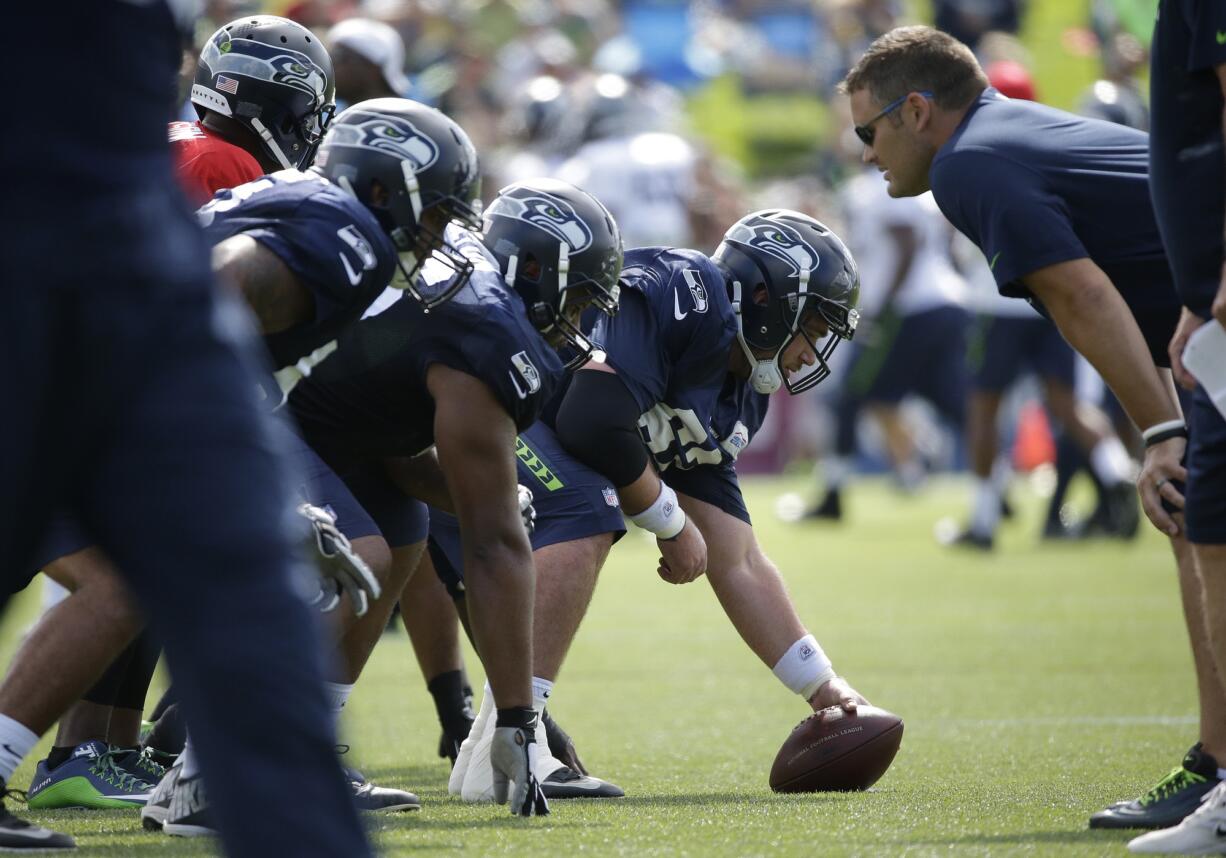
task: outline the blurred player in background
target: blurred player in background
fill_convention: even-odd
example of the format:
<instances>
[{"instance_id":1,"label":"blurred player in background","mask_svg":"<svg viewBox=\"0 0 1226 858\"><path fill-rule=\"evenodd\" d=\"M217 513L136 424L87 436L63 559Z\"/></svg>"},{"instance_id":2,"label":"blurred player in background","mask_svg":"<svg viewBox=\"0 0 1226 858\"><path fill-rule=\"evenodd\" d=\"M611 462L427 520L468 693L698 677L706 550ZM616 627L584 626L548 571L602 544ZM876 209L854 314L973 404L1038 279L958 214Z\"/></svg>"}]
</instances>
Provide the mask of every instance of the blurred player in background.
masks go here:
<instances>
[{"instance_id":1,"label":"blurred player in background","mask_svg":"<svg viewBox=\"0 0 1226 858\"><path fill-rule=\"evenodd\" d=\"M1226 325L1226 274L1223 233L1226 222L1226 166L1223 162L1226 114L1226 5L1205 0L1162 0L1154 33L1151 84L1153 123L1150 152L1153 203L1183 307L1179 326L1168 347L1177 381L1191 393L1188 415L1190 439L1188 444L1185 525L1202 586L1203 615L1188 614L1188 627L1197 663L1204 657L1196 650L1211 649L1220 691L1226 672L1226 422L1202 382L1198 384L1183 362L1188 339L1202 326ZM1128 845L1133 853L1208 854L1226 851L1226 770L1219 768L1195 787L1221 780L1178 827L1141 836ZM1183 782L1193 781L1190 773L1179 772Z\"/></svg>"},{"instance_id":2,"label":"blurred player in background","mask_svg":"<svg viewBox=\"0 0 1226 858\"><path fill-rule=\"evenodd\" d=\"M410 82L404 73L405 45L399 33L386 23L365 18L346 18L335 25L327 32L326 41L335 69L338 110L369 99L392 97L404 97L409 94Z\"/></svg>"},{"instance_id":3,"label":"blurred player in background","mask_svg":"<svg viewBox=\"0 0 1226 858\"><path fill-rule=\"evenodd\" d=\"M1201 589L1179 518L1187 432L1166 373L1167 347L1179 316L1178 300L1149 199L1147 137L1140 132L999 95L965 45L929 27L902 27L877 39L843 81L866 161L882 170L892 196L912 196L931 189L945 216L982 250L1002 294L1028 298L1055 322L1064 336L1103 376L1146 439L1145 458L1137 484L1143 508L1154 525L1172 540L1189 628L1203 629ZM1155 827L1173 824L1189 812L1218 779L1217 761L1226 751L1226 702L1204 638L1192 635L1201 707L1200 739L1181 768L1142 799L1104 810L1090 820L1094 827Z\"/></svg>"},{"instance_id":4,"label":"blurred player in background","mask_svg":"<svg viewBox=\"0 0 1226 858\"><path fill-rule=\"evenodd\" d=\"M292 558L287 467L273 452L274 436L252 397L255 367L248 324L232 298L212 292L205 246L175 186L165 126L171 116L181 49L171 8L164 2L136 3L106 1L10 9L12 24L29 32L54 31L63 51L97 57L93 69L107 81L107 107L83 123L55 97L79 84L79 71L38 40L23 40L14 59L38 80L15 97L13 107L45 133L2 138L4 194L1 210L7 335L2 338L5 361L24 370L3 376L4 397L16 418L5 421L0 550L10 577L27 575L53 509L68 510L123 571L166 650L200 749L202 772L226 796L216 808L225 848L231 855L370 854L333 753L334 735L323 696L318 632L300 593L302 572ZM2 814L0 840L12 849L72 847L72 840ZM6 781L38 736L12 717L0 716L0 780ZM182 29L193 20L185 4L177 4ZM63 603L49 617L73 620ZM74 253L63 253L64 235L72 236ZM235 708L254 720L237 724ZM128 47L97 53L97 44Z\"/></svg>"},{"instance_id":5,"label":"blurred player in background","mask_svg":"<svg viewBox=\"0 0 1226 858\"><path fill-rule=\"evenodd\" d=\"M863 172L845 185L841 193L851 250L860 267L862 313L870 321L857 337L836 404L836 454L820 464L826 491L805 517L838 520L843 516L843 488L854 472L859 416L866 410L880 425L893 472L903 490L916 490L927 472L899 406L905 397L915 393L930 402L947 425L960 434L963 425L966 393L965 351L969 318L965 310L966 284L949 257L952 231L930 197L900 200L889 198L875 172Z\"/></svg>"},{"instance_id":6,"label":"blurred player in background","mask_svg":"<svg viewBox=\"0 0 1226 858\"><path fill-rule=\"evenodd\" d=\"M690 201L694 195L696 155L686 139L668 130L668 123L682 109L664 89L643 89L621 75L603 74L576 83L569 96L571 115L559 132L577 141L573 155L557 169L556 177L590 191L607 206L621 227L626 246L689 246L692 236Z\"/></svg>"}]
</instances>

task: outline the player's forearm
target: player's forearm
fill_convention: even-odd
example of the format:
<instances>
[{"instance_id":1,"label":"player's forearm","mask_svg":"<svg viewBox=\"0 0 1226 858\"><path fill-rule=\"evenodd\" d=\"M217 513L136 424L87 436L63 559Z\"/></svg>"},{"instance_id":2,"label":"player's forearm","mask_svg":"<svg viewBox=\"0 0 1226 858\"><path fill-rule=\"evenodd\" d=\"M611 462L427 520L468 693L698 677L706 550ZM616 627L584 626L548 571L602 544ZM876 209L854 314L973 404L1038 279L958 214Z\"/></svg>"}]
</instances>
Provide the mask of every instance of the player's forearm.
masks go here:
<instances>
[{"instance_id":1,"label":"player's forearm","mask_svg":"<svg viewBox=\"0 0 1226 858\"><path fill-rule=\"evenodd\" d=\"M516 520L517 534L512 531L464 541L464 558L466 601L471 631L499 708L531 707L532 617L535 576L531 550L521 524Z\"/></svg>"},{"instance_id":2,"label":"player's forearm","mask_svg":"<svg viewBox=\"0 0 1226 858\"><path fill-rule=\"evenodd\" d=\"M617 490L623 511L628 515L635 515L645 510L653 504L659 495L662 485L662 481L650 463L643 470L642 474L632 483Z\"/></svg>"},{"instance_id":3,"label":"player's forearm","mask_svg":"<svg viewBox=\"0 0 1226 858\"><path fill-rule=\"evenodd\" d=\"M1092 364L1118 398L1131 419L1142 430L1180 417L1178 407L1153 363L1146 343L1126 303L1104 275L1101 279L1073 284L1054 283L1048 278L1033 280L1027 277L1027 284L1042 302L1068 342Z\"/></svg>"}]
</instances>

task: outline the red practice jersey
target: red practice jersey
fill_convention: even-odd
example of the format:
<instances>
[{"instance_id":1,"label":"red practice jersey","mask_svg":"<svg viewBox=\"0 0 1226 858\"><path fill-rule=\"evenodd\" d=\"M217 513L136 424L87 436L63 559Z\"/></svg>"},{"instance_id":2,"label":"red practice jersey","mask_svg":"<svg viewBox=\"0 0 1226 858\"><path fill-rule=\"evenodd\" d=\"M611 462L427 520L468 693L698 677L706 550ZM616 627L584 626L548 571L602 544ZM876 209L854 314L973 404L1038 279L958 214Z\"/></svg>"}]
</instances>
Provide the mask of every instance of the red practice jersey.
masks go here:
<instances>
[{"instance_id":1,"label":"red practice jersey","mask_svg":"<svg viewBox=\"0 0 1226 858\"><path fill-rule=\"evenodd\" d=\"M200 122L174 121L168 125L169 139L176 164L177 177L192 206L197 207L209 201L217 190L234 187L264 176L264 170L250 153L240 147L226 141L203 127Z\"/></svg>"}]
</instances>

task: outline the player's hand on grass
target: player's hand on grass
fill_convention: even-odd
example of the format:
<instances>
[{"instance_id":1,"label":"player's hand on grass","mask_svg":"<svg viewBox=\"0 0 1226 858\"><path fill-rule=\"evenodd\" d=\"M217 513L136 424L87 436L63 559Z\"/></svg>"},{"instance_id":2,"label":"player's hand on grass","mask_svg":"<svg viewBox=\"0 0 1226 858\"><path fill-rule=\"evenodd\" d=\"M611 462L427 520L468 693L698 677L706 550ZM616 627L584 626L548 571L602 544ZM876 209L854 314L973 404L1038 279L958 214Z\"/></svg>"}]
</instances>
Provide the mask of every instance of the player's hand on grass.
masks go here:
<instances>
[{"instance_id":1,"label":"player's hand on grass","mask_svg":"<svg viewBox=\"0 0 1226 858\"><path fill-rule=\"evenodd\" d=\"M356 615L360 617L367 612L370 601L377 600L382 593L379 581L365 561L353 550L348 538L337 529L334 516L325 509L305 503L297 507L297 512L310 522L318 565L322 578L320 595L314 602L321 611L327 612L336 608L343 593L347 593Z\"/></svg>"},{"instance_id":2,"label":"player's hand on grass","mask_svg":"<svg viewBox=\"0 0 1226 858\"><path fill-rule=\"evenodd\" d=\"M1182 361L1182 355L1190 337L1203 323L1202 319L1184 307L1181 314L1176 330L1168 346L1168 353L1171 363L1172 373L1177 383L1188 390L1194 390L1197 384L1196 380L1187 370Z\"/></svg>"},{"instance_id":3,"label":"player's hand on grass","mask_svg":"<svg viewBox=\"0 0 1226 858\"><path fill-rule=\"evenodd\" d=\"M1175 437L1146 448L1140 474L1137 483L1143 509L1153 525L1162 532L1173 537L1179 534L1180 526L1171 512L1164 508L1163 500L1177 511L1183 511L1184 497L1175 485L1175 481L1187 481L1187 470L1181 465L1188 441L1182 437Z\"/></svg>"},{"instance_id":4,"label":"player's hand on grass","mask_svg":"<svg viewBox=\"0 0 1226 858\"><path fill-rule=\"evenodd\" d=\"M567 767L581 775L588 775L588 771L582 762L578 755L572 739L552 718L547 708L541 714L550 753Z\"/></svg>"},{"instance_id":5,"label":"player's hand on grass","mask_svg":"<svg viewBox=\"0 0 1226 858\"><path fill-rule=\"evenodd\" d=\"M809 701L815 711L835 706L839 706L848 713L854 713L859 705L870 705L868 701L853 688L847 681L840 677L836 677L821 685Z\"/></svg>"},{"instance_id":6,"label":"player's hand on grass","mask_svg":"<svg viewBox=\"0 0 1226 858\"><path fill-rule=\"evenodd\" d=\"M494 801L501 805L509 800L511 813L518 816L543 816L549 813L548 802L535 776L535 766L538 754L534 738L534 731L520 727L497 727L494 732L490 760L493 770Z\"/></svg>"},{"instance_id":7,"label":"player's hand on grass","mask_svg":"<svg viewBox=\"0 0 1226 858\"><path fill-rule=\"evenodd\" d=\"M665 581L675 584L690 583L705 573L707 564L707 548L704 538L692 520L687 519L682 529L676 536L666 540L657 538L657 545L661 553L659 560L658 574Z\"/></svg>"},{"instance_id":8,"label":"player's hand on grass","mask_svg":"<svg viewBox=\"0 0 1226 858\"><path fill-rule=\"evenodd\" d=\"M530 489L522 485L517 485L518 503L521 516L526 532L530 536L535 532L536 511L533 505L534 497Z\"/></svg>"}]
</instances>

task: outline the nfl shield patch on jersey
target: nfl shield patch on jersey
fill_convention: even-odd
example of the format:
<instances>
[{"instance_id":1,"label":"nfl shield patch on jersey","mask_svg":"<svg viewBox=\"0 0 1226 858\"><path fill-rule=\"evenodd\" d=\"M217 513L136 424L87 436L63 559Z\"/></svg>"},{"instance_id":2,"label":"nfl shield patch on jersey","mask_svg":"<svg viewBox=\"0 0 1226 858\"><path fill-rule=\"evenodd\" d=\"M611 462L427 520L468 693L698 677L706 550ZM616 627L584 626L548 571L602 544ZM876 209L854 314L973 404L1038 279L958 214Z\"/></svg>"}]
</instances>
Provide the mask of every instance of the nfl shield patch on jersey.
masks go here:
<instances>
[{"instance_id":1,"label":"nfl shield patch on jersey","mask_svg":"<svg viewBox=\"0 0 1226 858\"><path fill-rule=\"evenodd\" d=\"M620 503L617 493L612 487L604 487L602 490L602 495L606 504L610 507L615 508L619 507Z\"/></svg>"}]
</instances>

